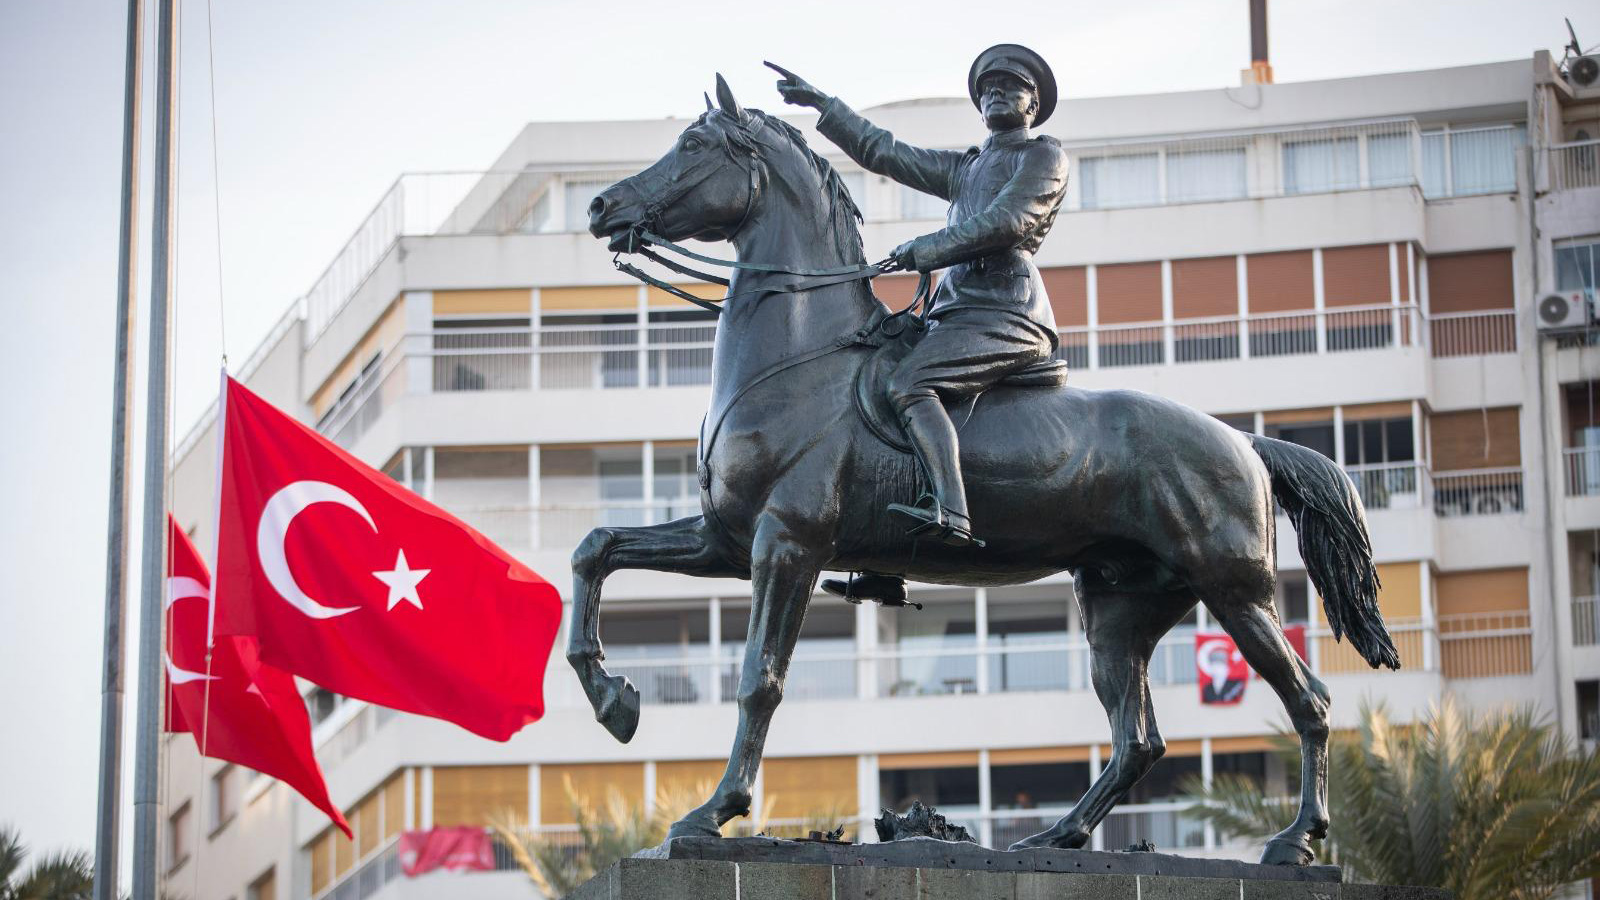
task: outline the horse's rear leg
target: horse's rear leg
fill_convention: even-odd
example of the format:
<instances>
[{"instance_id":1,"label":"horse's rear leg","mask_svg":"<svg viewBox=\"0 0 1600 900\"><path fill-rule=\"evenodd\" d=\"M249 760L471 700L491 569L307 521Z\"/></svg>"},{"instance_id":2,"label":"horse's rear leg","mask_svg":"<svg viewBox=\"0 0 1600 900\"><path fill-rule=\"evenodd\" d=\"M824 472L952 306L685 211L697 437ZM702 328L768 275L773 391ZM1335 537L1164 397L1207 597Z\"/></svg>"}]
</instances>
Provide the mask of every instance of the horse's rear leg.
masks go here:
<instances>
[{"instance_id":1,"label":"horse's rear leg","mask_svg":"<svg viewBox=\"0 0 1600 900\"><path fill-rule=\"evenodd\" d=\"M749 814L755 777L760 765L770 722L782 696L785 678L825 553L806 547L794 540L774 518L760 524L752 552L752 606L744 659L737 694L739 724L727 768L712 798L671 826L667 839L690 836L720 836L722 824L737 816Z\"/></svg>"},{"instance_id":2,"label":"horse's rear leg","mask_svg":"<svg viewBox=\"0 0 1600 900\"><path fill-rule=\"evenodd\" d=\"M629 742L639 721L639 693L625 677L609 675L602 664L604 657L598 630L599 605L604 579L619 569L645 569L702 576L740 576L745 573L726 562L714 547L702 516L644 527L603 527L592 530L573 554L572 567L574 579L572 624L566 657L577 673L599 722L620 742Z\"/></svg>"},{"instance_id":3,"label":"horse's rear leg","mask_svg":"<svg viewBox=\"0 0 1600 900\"><path fill-rule=\"evenodd\" d=\"M1157 643L1197 602L1187 590L1150 593L1117 591L1097 576L1084 574L1075 583L1091 649L1091 675L1095 691L1107 713L1113 737L1113 757L1073 810L1049 829L1011 845L1013 851L1033 847L1079 848L1087 843L1092 831L1163 755L1166 747L1156 728L1148 687L1148 662Z\"/></svg>"},{"instance_id":4,"label":"horse's rear leg","mask_svg":"<svg viewBox=\"0 0 1600 900\"><path fill-rule=\"evenodd\" d=\"M1326 837L1329 822L1326 807L1327 755L1330 695L1325 685L1315 677L1284 636L1276 616L1269 580L1267 590L1235 591L1207 604L1252 668L1272 686L1284 704L1301 742L1301 804L1296 821L1269 841L1260 862L1267 864L1309 865L1315 857L1309 841Z\"/></svg>"}]
</instances>

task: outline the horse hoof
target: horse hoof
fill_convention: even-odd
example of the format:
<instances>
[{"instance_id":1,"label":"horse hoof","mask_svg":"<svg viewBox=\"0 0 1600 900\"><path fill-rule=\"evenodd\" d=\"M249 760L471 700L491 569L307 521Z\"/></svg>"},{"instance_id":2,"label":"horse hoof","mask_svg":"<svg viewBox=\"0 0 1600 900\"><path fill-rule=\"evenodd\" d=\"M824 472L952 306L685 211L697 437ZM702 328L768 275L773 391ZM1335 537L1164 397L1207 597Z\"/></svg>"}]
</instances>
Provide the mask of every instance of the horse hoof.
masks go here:
<instances>
[{"instance_id":1,"label":"horse hoof","mask_svg":"<svg viewBox=\"0 0 1600 900\"><path fill-rule=\"evenodd\" d=\"M670 826L666 840L669 842L674 839L686 837L708 837L721 838L722 834L710 815L697 810L692 812Z\"/></svg>"},{"instance_id":2,"label":"horse hoof","mask_svg":"<svg viewBox=\"0 0 1600 900\"><path fill-rule=\"evenodd\" d=\"M1264 865L1282 865L1305 866L1310 865L1314 859L1314 855L1307 842L1284 838L1273 838L1267 845L1259 862Z\"/></svg>"},{"instance_id":3,"label":"horse hoof","mask_svg":"<svg viewBox=\"0 0 1600 900\"><path fill-rule=\"evenodd\" d=\"M1052 849L1079 849L1088 843L1090 835L1087 831L1077 830L1061 833L1050 830L1023 839L1011 845L1007 850L1016 851L1041 848Z\"/></svg>"},{"instance_id":4,"label":"horse hoof","mask_svg":"<svg viewBox=\"0 0 1600 900\"><path fill-rule=\"evenodd\" d=\"M619 742L628 743L636 732L640 717L640 693L625 676L607 676L601 687L601 701L595 705L596 719Z\"/></svg>"}]
</instances>

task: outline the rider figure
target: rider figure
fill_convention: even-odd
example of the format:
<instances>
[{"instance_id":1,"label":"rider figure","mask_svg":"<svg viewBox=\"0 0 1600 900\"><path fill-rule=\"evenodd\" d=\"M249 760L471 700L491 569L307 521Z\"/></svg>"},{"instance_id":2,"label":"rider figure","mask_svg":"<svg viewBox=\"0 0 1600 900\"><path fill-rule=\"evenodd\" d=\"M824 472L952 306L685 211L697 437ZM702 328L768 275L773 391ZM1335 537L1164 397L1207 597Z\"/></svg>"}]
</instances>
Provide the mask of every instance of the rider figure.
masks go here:
<instances>
[{"instance_id":1,"label":"rider figure","mask_svg":"<svg viewBox=\"0 0 1600 900\"><path fill-rule=\"evenodd\" d=\"M1053 223L1066 189L1068 155L1052 137L1030 137L1029 128L1044 122L1055 108L1056 88L1050 68L1038 54L1017 44L1001 44L981 52L968 73L969 94L991 132L982 146L960 151L923 149L907 145L793 74L774 66L785 77L777 86L785 101L821 111L816 128L865 169L950 202L947 227L903 244L892 252L892 268L924 272L948 268L933 297L929 317L933 327L905 357L888 381L888 393L932 488L913 505L891 504L888 509L913 521L911 533L960 547L975 543L959 463L957 433L940 399L972 397L1010 375L1050 359L1059 342L1052 310L1033 256Z\"/></svg>"}]
</instances>

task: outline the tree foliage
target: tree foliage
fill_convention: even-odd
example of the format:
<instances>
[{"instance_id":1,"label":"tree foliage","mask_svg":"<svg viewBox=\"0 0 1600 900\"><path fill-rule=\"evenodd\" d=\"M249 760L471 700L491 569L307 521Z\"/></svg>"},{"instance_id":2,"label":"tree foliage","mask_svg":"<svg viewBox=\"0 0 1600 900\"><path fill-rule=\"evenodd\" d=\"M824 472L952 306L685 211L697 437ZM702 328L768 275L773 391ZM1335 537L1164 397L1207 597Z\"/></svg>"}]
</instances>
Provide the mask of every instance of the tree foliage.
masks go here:
<instances>
[{"instance_id":1,"label":"tree foliage","mask_svg":"<svg viewBox=\"0 0 1600 900\"><path fill-rule=\"evenodd\" d=\"M1384 707L1363 705L1359 731L1335 735L1330 743L1329 776L1330 836L1318 850L1318 856L1345 867L1348 877L1371 882L1438 887L1454 891L1459 900L1545 900L1565 885L1600 876L1600 757L1574 749L1561 733L1529 707L1476 716L1448 697L1415 723L1395 724ZM1298 798L1265 798L1259 784L1236 776L1218 776L1208 791L1195 778L1186 787L1203 801L1191 812L1211 822L1224 835L1265 840L1295 818ZM1289 770L1298 769L1298 741L1283 735Z\"/></svg>"},{"instance_id":2,"label":"tree foliage","mask_svg":"<svg viewBox=\"0 0 1600 900\"><path fill-rule=\"evenodd\" d=\"M0 826L0 900L90 900L93 888L93 865L90 856L83 852L62 852L41 857L24 876L24 863L28 854L19 831L7 826Z\"/></svg>"}]
</instances>

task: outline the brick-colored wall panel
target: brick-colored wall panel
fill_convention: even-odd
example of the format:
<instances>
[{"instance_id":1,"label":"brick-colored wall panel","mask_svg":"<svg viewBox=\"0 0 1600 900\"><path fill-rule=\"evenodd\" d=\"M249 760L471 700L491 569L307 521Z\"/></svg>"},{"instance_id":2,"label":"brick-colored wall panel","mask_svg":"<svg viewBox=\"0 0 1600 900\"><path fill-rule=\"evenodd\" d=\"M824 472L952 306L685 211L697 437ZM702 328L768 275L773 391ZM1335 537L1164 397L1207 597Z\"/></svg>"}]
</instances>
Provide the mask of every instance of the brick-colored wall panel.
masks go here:
<instances>
[{"instance_id":1,"label":"brick-colored wall panel","mask_svg":"<svg viewBox=\"0 0 1600 900\"><path fill-rule=\"evenodd\" d=\"M1104 265L1097 268L1097 310L1099 323L1106 324L1161 321L1162 314L1161 265L1157 262Z\"/></svg>"},{"instance_id":2,"label":"brick-colored wall panel","mask_svg":"<svg viewBox=\"0 0 1600 900\"><path fill-rule=\"evenodd\" d=\"M1058 328L1064 328L1087 325L1087 282L1085 266L1042 268L1041 276L1050 299Z\"/></svg>"},{"instance_id":3,"label":"brick-colored wall panel","mask_svg":"<svg viewBox=\"0 0 1600 900\"><path fill-rule=\"evenodd\" d=\"M1248 255L1247 261L1248 303L1250 312L1276 312L1314 309L1314 292L1312 250L1299 250Z\"/></svg>"},{"instance_id":4,"label":"brick-colored wall panel","mask_svg":"<svg viewBox=\"0 0 1600 900\"><path fill-rule=\"evenodd\" d=\"M879 300L896 312L903 310L913 301L918 280L918 275L895 275L876 278L872 282L872 289Z\"/></svg>"},{"instance_id":5,"label":"brick-colored wall panel","mask_svg":"<svg viewBox=\"0 0 1600 900\"><path fill-rule=\"evenodd\" d=\"M1234 256L1173 260L1172 265L1173 299L1174 319L1237 315L1238 310L1237 260Z\"/></svg>"},{"instance_id":6,"label":"brick-colored wall panel","mask_svg":"<svg viewBox=\"0 0 1600 900\"><path fill-rule=\"evenodd\" d=\"M1324 301L1326 307L1372 305L1390 302L1389 246L1385 244L1329 248L1323 251Z\"/></svg>"},{"instance_id":7,"label":"brick-colored wall panel","mask_svg":"<svg viewBox=\"0 0 1600 900\"><path fill-rule=\"evenodd\" d=\"M1459 572L1439 573L1435 577L1437 612L1441 616L1496 612L1526 611L1529 605L1528 571L1526 567ZM1497 624L1486 627L1502 627Z\"/></svg>"},{"instance_id":8,"label":"brick-colored wall panel","mask_svg":"<svg viewBox=\"0 0 1600 900\"><path fill-rule=\"evenodd\" d=\"M435 767L433 771L433 822L436 827L459 826L485 826L494 820L508 817L513 821L525 821L529 803L529 768L525 765L479 766Z\"/></svg>"},{"instance_id":9,"label":"brick-colored wall panel","mask_svg":"<svg viewBox=\"0 0 1600 900\"><path fill-rule=\"evenodd\" d=\"M767 759L764 764L763 787L765 796L772 805L772 817L776 819L816 817L822 815L849 815L855 812L857 801L857 762L854 756L789 758Z\"/></svg>"},{"instance_id":10,"label":"brick-colored wall panel","mask_svg":"<svg viewBox=\"0 0 1600 900\"><path fill-rule=\"evenodd\" d=\"M580 803L591 805L607 804L613 794L619 795L626 805L637 807L642 805L644 793L644 769L642 763L541 764L540 771L540 812L542 824L575 824L575 817L566 786L570 780L572 793Z\"/></svg>"},{"instance_id":11,"label":"brick-colored wall panel","mask_svg":"<svg viewBox=\"0 0 1600 900\"><path fill-rule=\"evenodd\" d=\"M1512 308L1514 304L1514 288L1511 250L1493 250L1428 257L1429 307L1431 312L1440 313Z\"/></svg>"},{"instance_id":12,"label":"brick-colored wall panel","mask_svg":"<svg viewBox=\"0 0 1600 900\"><path fill-rule=\"evenodd\" d=\"M1432 468L1435 472L1517 466L1521 464L1520 448L1519 407L1508 407L1484 411L1474 410L1433 414L1428 421L1432 456Z\"/></svg>"}]
</instances>

